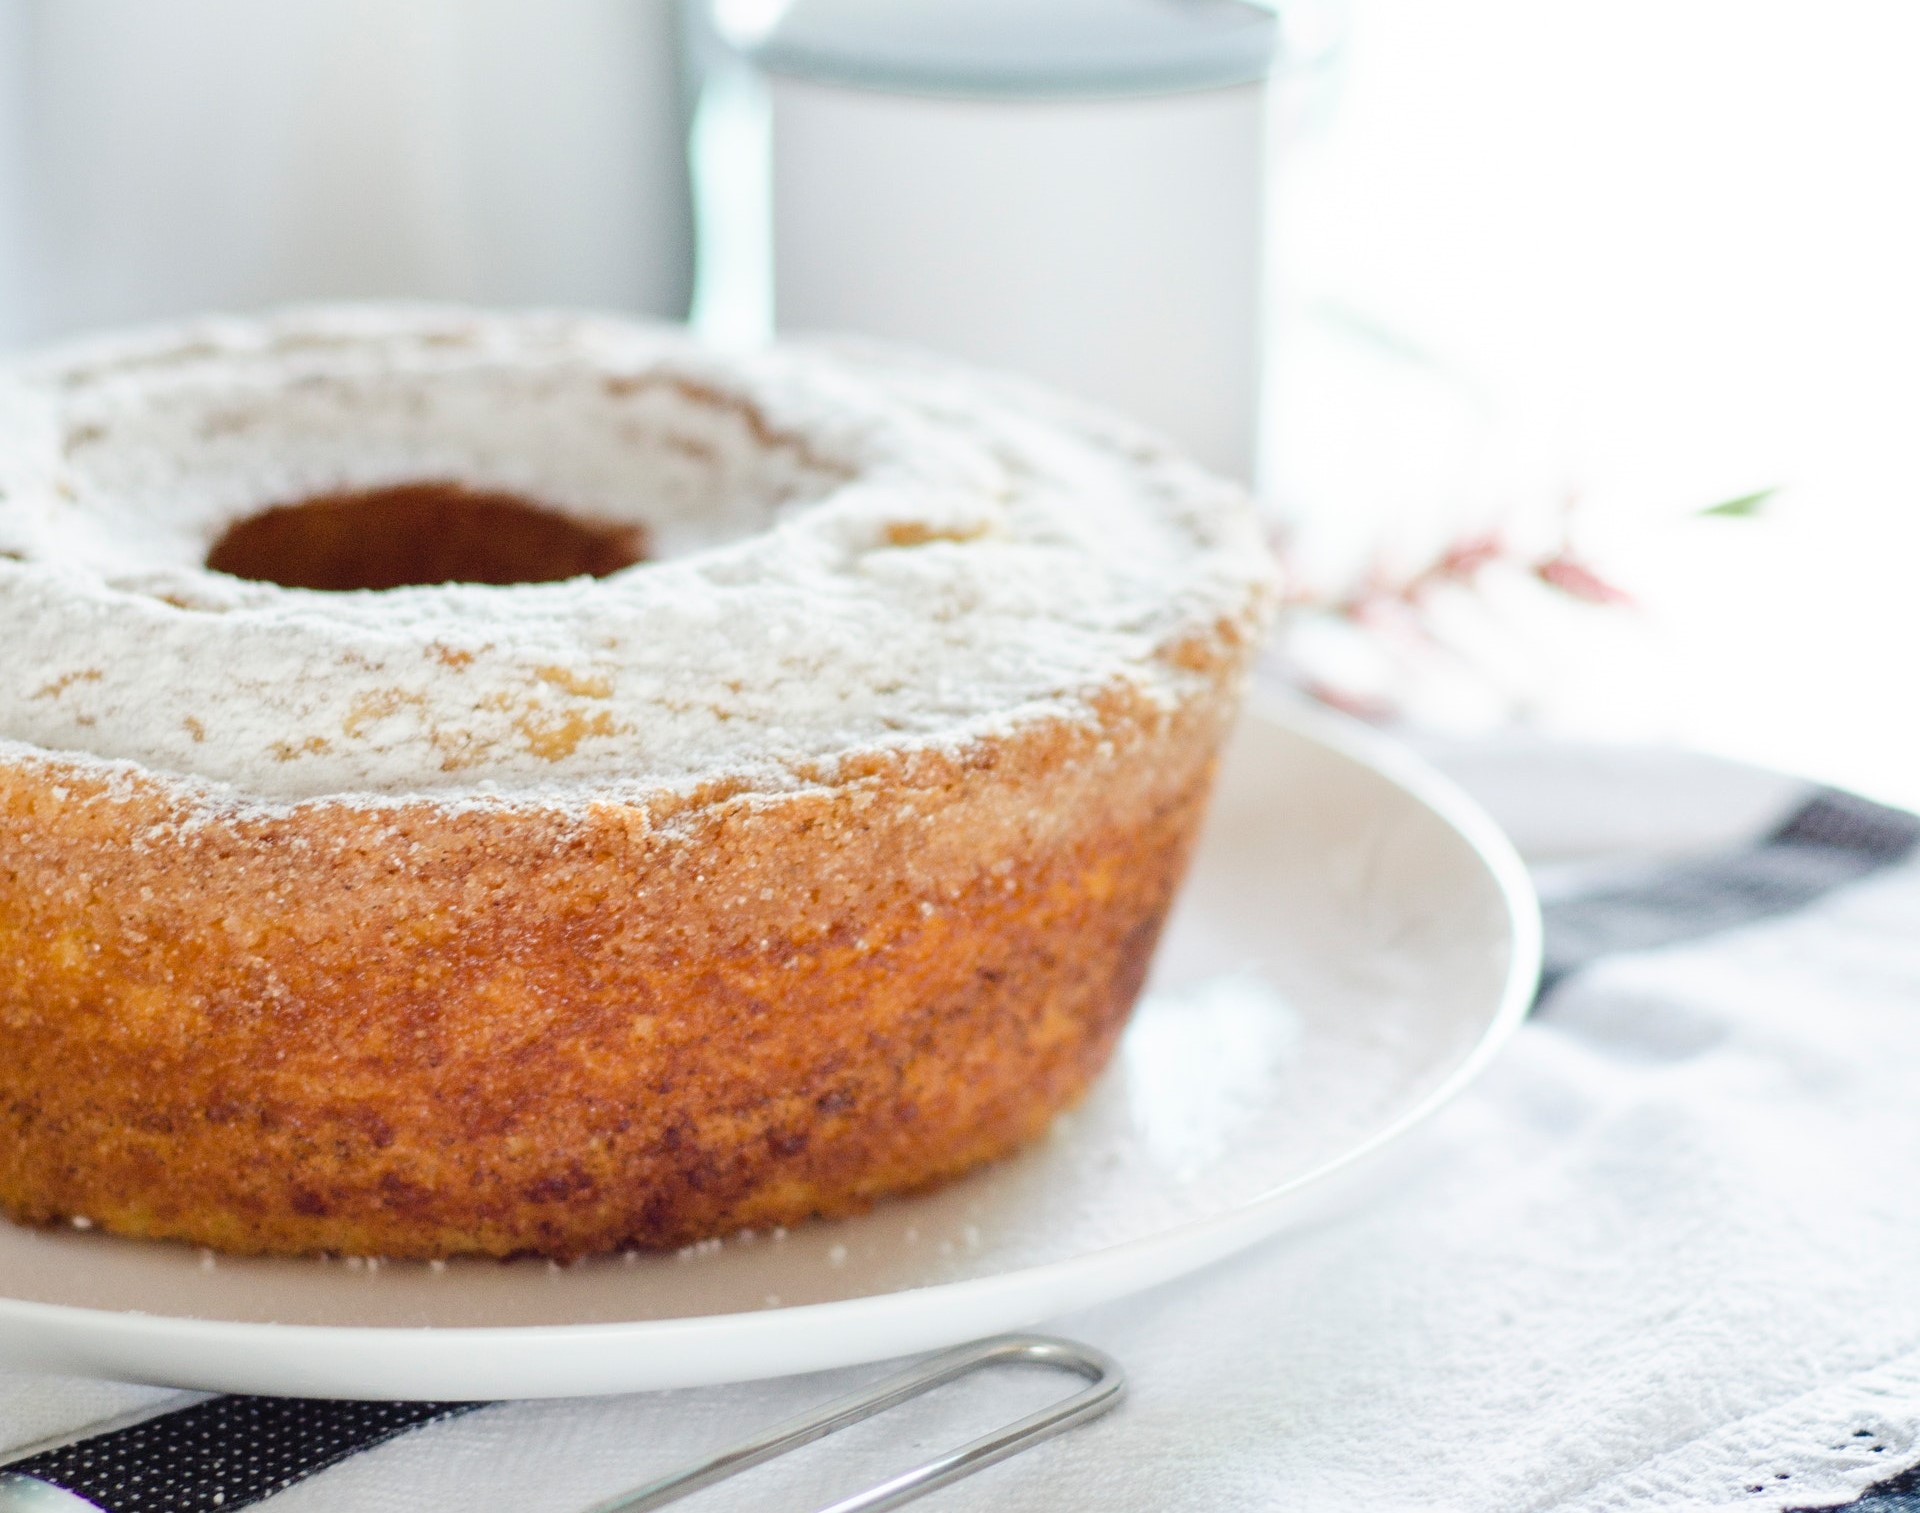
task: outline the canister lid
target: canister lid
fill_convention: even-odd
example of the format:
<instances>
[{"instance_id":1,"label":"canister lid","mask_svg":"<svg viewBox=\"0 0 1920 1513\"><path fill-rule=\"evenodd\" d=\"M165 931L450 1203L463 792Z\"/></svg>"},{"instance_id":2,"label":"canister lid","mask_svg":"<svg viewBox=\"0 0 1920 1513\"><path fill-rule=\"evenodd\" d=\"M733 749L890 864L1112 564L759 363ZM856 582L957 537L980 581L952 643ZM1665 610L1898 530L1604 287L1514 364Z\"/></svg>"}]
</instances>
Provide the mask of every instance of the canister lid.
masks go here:
<instances>
[{"instance_id":1,"label":"canister lid","mask_svg":"<svg viewBox=\"0 0 1920 1513\"><path fill-rule=\"evenodd\" d=\"M1183 91L1244 83L1264 77L1273 65L1281 28L1272 4L1253 0L785 0L716 0L716 19L731 41L768 71L799 78L891 92L1018 98L1073 98Z\"/></svg>"}]
</instances>

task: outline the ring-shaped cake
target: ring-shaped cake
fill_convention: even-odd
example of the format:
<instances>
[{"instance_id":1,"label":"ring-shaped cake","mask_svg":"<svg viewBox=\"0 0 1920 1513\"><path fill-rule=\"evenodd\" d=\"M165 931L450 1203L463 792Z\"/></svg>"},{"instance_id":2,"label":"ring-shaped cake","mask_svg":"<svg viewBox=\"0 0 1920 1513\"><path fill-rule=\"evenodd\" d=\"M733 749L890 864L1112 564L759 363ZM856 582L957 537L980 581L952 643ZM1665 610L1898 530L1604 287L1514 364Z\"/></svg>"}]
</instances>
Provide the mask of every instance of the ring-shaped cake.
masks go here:
<instances>
[{"instance_id":1,"label":"ring-shaped cake","mask_svg":"<svg viewBox=\"0 0 1920 1513\"><path fill-rule=\"evenodd\" d=\"M1098 1071L1124 1022L1184 865L1271 591L1271 567L1246 498L1146 435L1035 388L887 350L834 346L719 356L672 332L600 319L347 307L184 325L25 359L0 380L0 1207L26 1222L76 1222L247 1253L576 1255L834 1214L956 1175L1034 1138Z\"/></svg>"}]
</instances>

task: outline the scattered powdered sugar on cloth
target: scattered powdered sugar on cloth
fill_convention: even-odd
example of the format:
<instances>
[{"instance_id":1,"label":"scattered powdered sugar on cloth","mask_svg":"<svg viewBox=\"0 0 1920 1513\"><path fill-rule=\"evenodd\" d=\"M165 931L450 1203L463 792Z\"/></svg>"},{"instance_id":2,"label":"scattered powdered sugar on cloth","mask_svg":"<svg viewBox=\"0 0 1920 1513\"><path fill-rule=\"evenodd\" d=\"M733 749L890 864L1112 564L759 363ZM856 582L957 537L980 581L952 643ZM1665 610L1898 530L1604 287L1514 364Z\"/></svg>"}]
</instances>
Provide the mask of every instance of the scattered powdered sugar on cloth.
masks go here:
<instances>
[{"instance_id":1,"label":"scattered powdered sugar on cloth","mask_svg":"<svg viewBox=\"0 0 1920 1513\"><path fill-rule=\"evenodd\" d=\"M0 755L75 754L188 778L223 802L430 793L455 803L684 787L725 775L770 792L797 785L841 754L880 747L958 746L1028 718L1085 716L1098 692L1116 687L1171 702L1187 684L1179 647L1228 619L1252 623L1269 567L1245 498L1148 437L1029 388L878 349L786 349L722 358L667 330L577 318L363 307L203 322L30 359L0 382L0 628L11 674L0 681ZM207 551L230 525L284 502L425 481L517 494L578 517L644 526L655 557L600 579L331 593L245 581L205 569Z\"/></svg>"}]
</instances>

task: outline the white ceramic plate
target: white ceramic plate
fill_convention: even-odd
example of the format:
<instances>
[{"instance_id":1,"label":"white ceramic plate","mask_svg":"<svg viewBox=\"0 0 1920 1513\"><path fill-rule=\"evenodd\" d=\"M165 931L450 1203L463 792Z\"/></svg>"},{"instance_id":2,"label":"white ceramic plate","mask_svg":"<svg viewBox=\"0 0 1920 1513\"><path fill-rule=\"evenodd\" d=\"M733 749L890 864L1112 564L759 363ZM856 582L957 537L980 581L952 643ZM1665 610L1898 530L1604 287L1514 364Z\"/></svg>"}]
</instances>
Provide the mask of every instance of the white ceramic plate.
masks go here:
<instances>
[{"instance_id":1,"label":"white ceramic plate","mask_svg":"<svg viewBox=\"0 0 1920 1513\"><path fill-rule=\"evenodd\" d=\"M222 1390L337 1396L462 1399L592 1394L750 1379L885 1358L985 1335L1144 1288L1206 1264L1322 1209L1335 1173L1349 1173L1460 1090L1524 1014L1538 965L1538 914L1522 868L1504 838L1467 799L1405 753L1340 721L1292 711L1250 715L1230 748L1209 826L1141 1004L1113 1066L1040 1147L931 1195L891 1202L860 1218L732 1239L680 1255L618 1257L577 1264L462 1262L446 1266L226 1259L179 1246L0 1225L0 1365Z\"/></svg>"}]
</instances>

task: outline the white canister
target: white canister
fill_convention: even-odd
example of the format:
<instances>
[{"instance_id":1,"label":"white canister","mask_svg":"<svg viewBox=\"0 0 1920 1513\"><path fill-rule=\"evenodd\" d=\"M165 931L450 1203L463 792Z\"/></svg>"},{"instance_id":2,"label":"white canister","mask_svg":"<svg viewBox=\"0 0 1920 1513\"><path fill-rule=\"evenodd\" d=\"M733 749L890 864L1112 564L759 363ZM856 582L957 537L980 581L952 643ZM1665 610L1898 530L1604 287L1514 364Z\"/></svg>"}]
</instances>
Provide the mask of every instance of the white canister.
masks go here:
<instances>
[{"instance_id":1,"label":"white canister","mask_svg":"<svg viewBox=\"0 0 1920 1513\"><path fill-rule=\"evenodd\" d=\"M773 307L781 331L839 331L901 340L1036 377L1129 414L1172 436L1209 465L1246 479L1254 474L1263 336L1268 88L1278 26L1269 8L1227 0L795 0L743 49L767 74L772 107Z\"/></svg>"}]
</instances>

